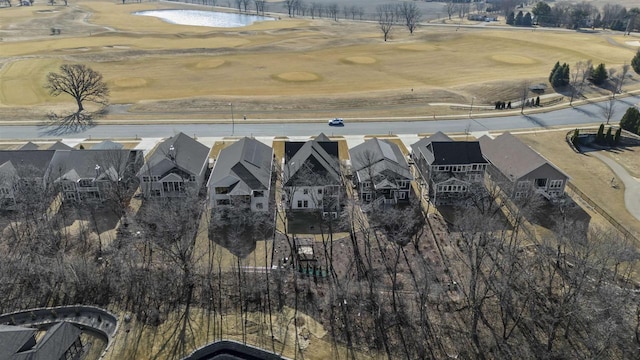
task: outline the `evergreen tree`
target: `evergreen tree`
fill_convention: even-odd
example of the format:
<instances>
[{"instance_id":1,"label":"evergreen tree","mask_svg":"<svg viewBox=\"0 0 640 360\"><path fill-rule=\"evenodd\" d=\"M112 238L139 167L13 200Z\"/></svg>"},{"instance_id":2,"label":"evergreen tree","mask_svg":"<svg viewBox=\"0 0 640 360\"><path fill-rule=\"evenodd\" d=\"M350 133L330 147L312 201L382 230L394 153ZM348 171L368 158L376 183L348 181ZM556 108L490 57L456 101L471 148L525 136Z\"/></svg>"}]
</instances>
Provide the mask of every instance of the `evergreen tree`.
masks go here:
<instances>
[{"instance_id":1,"label":"evergreen tree","mask_svg":"<svg viewBox=\"0 0 640 360\"><path fill-rule=\"evenodd\" d=\"M571 138L571 141L574 146L574 147L578 148L579 144L579 130L580 129L576 128Z\"/></svg>"},{"instance_id":2,"label":"evergreen tree","mask_svg":"<svg viewBox=\"0 0 640 360\"><path fill-rule=\"evenodd\" d=\"M553 80L552 82L553 76L556 71L560 66L559 60L558 62L556 62L550 73L548 81L553 84Z\"/></svg>"},{"instance_id":3,"label":"evergreen tree","mask_svg":"<svg viewBox=\"0 0 640 360\"><path fill-rule=\"evenodd\" d=\"M528 11L524 16L522 22L522 26L532 27L532 17L530 13Z\"/></svg>"},{"instance_id":4,"label":"evergreen tree","mask_svg":"<svg viewBox=\"0 0 640 360\"><path fill-rule=\"evenodd\" d=\"M601 124L598 130L596 137L596 143L601 144L604 142L604 124Z\"/></svg>"},{"instance_id":5,"label":"evergreen tree","mask_svg":"<svg viewBox=\"0 0 640 360\"><path fill-rule=\"evenodd\" d=\"M596 85L600 85L604 83L604 82L608 77L608 75L604 64L602 63L601 63L592 71L590 79L592 83Z\"/></svg>"},{"instance_id":6,"label":"evergreen tree","mask_svg":"<svg viewBox=\"0 0 640 360\"><path fill-rule=\"evenodd\" d=\"M613 144L613 140L612 129L613 128L609 127L606 134L605 141L607 145L612 146Z\"/></svg>"},{"instance_id":7,"label":"evergreen tree","mask_svg":"<svg viewBox=\"0 0 640 360\"><path fill-rule=\"evenodd\" d=\"M536 99L535 106L540 106L540 96L537 96Z\"/></svg>"},{"instance_id":8,"label":"evergreen tree","mask_svg":"<svg viewBox=\"0 0 640 360\"><path fill-rule=\"evenodd\" d=\"M640 134L640 112L637 108L633 107L629 107L625 113L620 121L620 127L625 130L629 131L636 134Z\"/></svg>"},{"instance_id":9,"label":"evergreen tree","mask_svg":"<svg viewBox=\"0 0 640 360\"><path fill-rule=\"evenodd\" d=\"M524 15L522 11L519 11L516 16L515 19L515 25L518 26L522 26L523 24L523 19Z\"/></svg>"},{"instance_id":10,"label":"evergreen tree","mask_svg":"<svg viewBox=\"0 0 640 360\"><path fill-rule=\"evenodd\" d=\"M640 49L639 49L634 57L631 62L631 65L634 71L638 74L640 74Z\"/></svg>"},{"instance_id":11,"label":"evergreen tree","mask_svg":"<svg viewBox=\"0 0 640 360\"><path fill-rule=\"evenodd\" d=\"M512 10L512 12L510 12L506 19L506 24L509 25L513 25L515 20L515 14Z\"/></svg>"},{"instance_id":12,"label":"evergreen tree","mask_svg":"<svg viewBox=\"0 0 640 360\"><path fill-rule=\"evenodd\" d=\"M615 133L614 140L614 145L618 145L620 141L621 132L622 128L618 127L618 128Z\"/></svg>"},{"instance_id":13,"label":"evergreen tree","mask_svg":"<svg viewBox=\"0 0 640 360\"><path fill-rule=\"evenodd\" d=\"M566 63L565 62L562 66L562 69L561 86L565 86L569 84L570 78L570 68L568 64Z\"/></svg>"}]
</instances>

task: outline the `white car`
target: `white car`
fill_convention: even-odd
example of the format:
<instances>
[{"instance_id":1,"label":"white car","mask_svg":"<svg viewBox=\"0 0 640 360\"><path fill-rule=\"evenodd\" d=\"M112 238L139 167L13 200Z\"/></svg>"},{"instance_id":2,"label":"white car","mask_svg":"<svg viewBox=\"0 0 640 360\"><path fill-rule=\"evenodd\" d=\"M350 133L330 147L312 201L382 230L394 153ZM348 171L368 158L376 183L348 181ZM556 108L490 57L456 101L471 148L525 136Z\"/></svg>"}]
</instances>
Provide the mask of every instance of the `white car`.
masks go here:
<instances>
[{"instance_id":1,"label":"white car","mask_svg":"<svg viewBox=\"0 0 640 360\"><path fill-rule=\"evenodd\" d=\"M343 126L344 124L344 122L342 118L336 118L329 120L328 123L329 126Z\"/></svg>"}]
</instances>

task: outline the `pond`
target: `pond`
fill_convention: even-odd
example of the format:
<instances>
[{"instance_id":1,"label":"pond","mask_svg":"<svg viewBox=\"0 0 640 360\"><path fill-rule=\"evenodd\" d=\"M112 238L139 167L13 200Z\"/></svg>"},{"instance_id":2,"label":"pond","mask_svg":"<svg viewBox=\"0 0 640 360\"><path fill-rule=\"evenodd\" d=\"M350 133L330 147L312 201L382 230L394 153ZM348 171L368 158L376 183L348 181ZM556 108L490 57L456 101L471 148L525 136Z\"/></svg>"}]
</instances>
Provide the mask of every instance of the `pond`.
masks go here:
<instances>
[{"instance_id":1,"label":"pond","mask_svg":"<svg viewBox=\"0 0 640 360\"><path fill-rule=\"evenodd\" d=\"M135 12L134 15L145 16L150 16L159 18L168 23L184 25L212 27L240 27L247 26L259 21L270 21L275 19L271 17L241 14L227 13L210 11L190 10L153 10L149 11L143 11Z\"/></svg>"}]
</instances>

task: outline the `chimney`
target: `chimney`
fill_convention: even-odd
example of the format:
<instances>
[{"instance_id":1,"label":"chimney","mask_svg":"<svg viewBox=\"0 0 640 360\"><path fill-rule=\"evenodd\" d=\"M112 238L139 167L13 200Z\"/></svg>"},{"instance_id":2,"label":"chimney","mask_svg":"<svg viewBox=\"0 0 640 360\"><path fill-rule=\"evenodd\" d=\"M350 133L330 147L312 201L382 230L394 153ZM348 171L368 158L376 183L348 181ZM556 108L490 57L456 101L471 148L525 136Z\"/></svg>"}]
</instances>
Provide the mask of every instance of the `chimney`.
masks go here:
<instances>
[{"instance_id":1,"label":"chimney","mask_svg":"<svg viewBox=\"0 0 640 360\"><path fill-rule=\"evenodd\" d=\"M172 144L169 148L168 156L171 160L175 160L176 154L175 148Z\"/></svg>"}]
</instances>

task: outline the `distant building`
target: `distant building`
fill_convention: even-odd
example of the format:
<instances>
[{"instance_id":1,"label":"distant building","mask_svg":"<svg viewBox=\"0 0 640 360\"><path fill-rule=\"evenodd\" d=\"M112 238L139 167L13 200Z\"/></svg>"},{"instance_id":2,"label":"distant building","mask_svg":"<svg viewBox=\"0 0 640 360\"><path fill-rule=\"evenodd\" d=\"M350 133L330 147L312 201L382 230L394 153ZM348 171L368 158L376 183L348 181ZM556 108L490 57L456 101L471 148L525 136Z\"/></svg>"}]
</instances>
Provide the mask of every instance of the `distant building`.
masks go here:
<instances>
[{"instance_id":1,"label":"distant building","mask_svg":"<svg viewBox=\"0 0 640 360\"><path fill-rule=\"evenodd\" d=\"M82 331L71 323L65 322L60 322L41 332L45 334L39 334L41 331L37 329L25 327L6 325L0 325L0 359L7 360L79 360L83 354L83 348L80 336Z\"/></svg>"}]
</instances>

